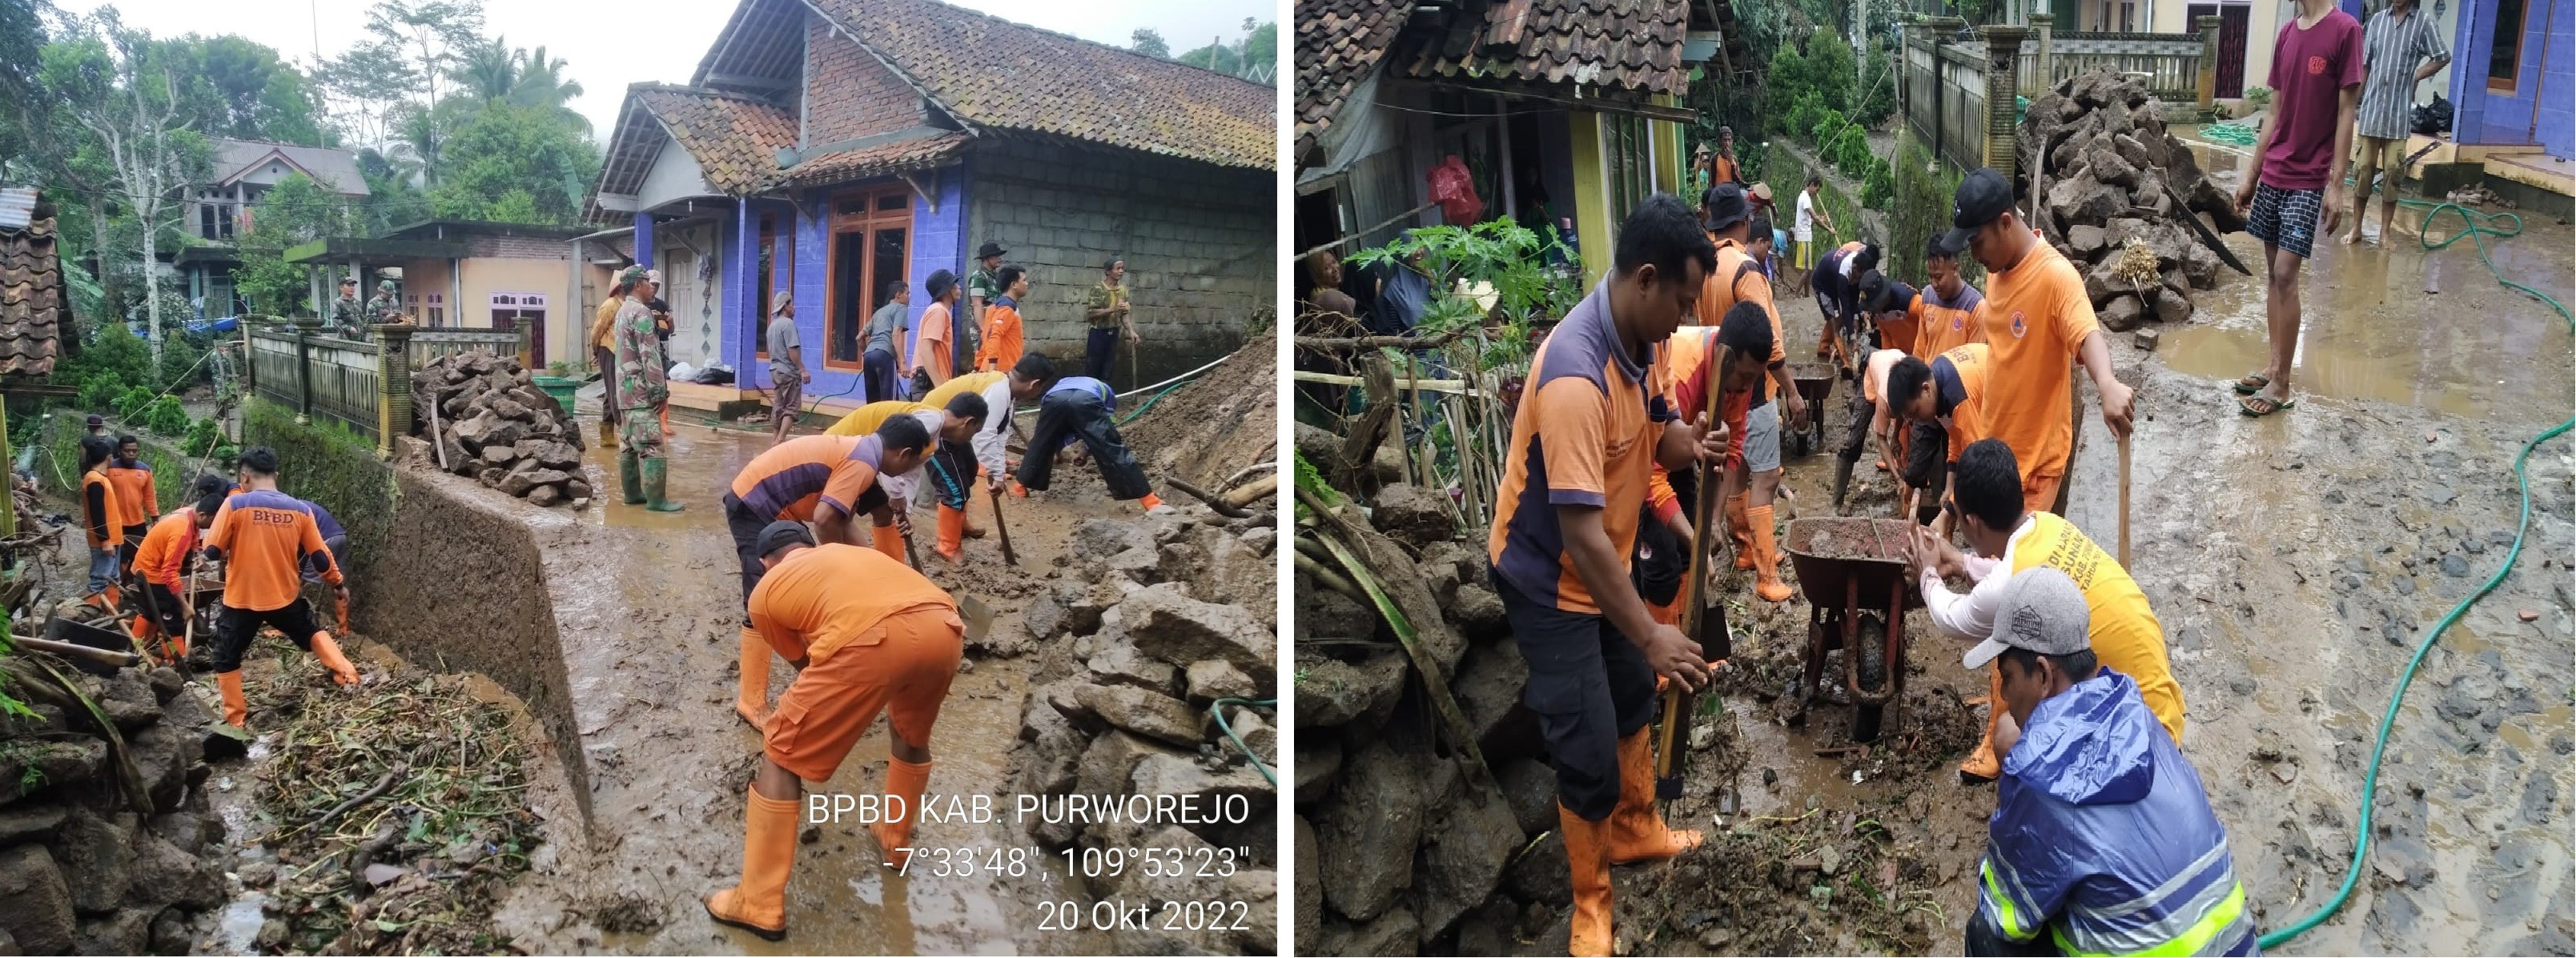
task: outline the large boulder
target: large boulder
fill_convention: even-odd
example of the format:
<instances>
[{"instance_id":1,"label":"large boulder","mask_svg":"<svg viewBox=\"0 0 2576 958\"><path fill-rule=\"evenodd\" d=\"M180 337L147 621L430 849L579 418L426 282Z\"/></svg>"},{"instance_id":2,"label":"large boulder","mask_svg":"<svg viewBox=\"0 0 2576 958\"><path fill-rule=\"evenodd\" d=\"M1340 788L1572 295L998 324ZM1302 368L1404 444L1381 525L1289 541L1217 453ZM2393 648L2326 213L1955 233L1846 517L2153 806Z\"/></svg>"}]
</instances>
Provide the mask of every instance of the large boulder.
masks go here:
<instances>
[{"instance_id":1,"label":"large boulder","mask_svg":"<svg viewBox=\"0 0 2576 958\"><path fill-rule=\"evenodd\" d=\"M1086 662L1086 667L1096 681L1103 684L1135 686L1168 697L1178 691L1179 669L1172 665L1145 655L1128 640L1103 641Z\"/></svg>"},{"instance_id":2,"label":"large boulder","mask_svg":"<svg viewBox=\"0 0 2576 958\"><path fill-rule=\"evenodd\" d=\"M2127 208L2123 192L2106 188L2088 173L2051 183L2047 196L2048 210L2065 229L2084 224L2101 225Z\"/></svg>"},{"instance_id":3,"label":"large boulder","mask_svg":"<svg viewBox=\"0 0 2576 958\"><path fill-rule=\"evenodd\" d=\"M1320 638L1367 638L1375 633L1379 619L1375 611L1341 592L1314 584L1310 578L1300 576L1294 597L1297 630L1304 636Z\"/></svg>"},{"instance_id":4,"label":"large boulder","mask_svg":"<svg viewBox=\"0 0 2576 958\"><path fill-rule=\"evenodd\" d=\"M1440 496L1419 486L1407 483L1392 483L1377 492L1371 516L1372 523L1388 536L1417 546L1452 539L1456 534L1456 526Z\"/></svg>"},{"instance_id":5,"label":"large boulder","mask_svg":"<svg viewBox=\"0 0 2576 958\"><path fill-rule=\"evenodd\" d=\"M83 806L74 806L49 847L55 863L60 867L65 884L71 889L74 909L83 914L103 914L114 910L121 902L133 876L135 819L131 814L120 814L112 818L103 817Z\"/></svg>"},{"instance_id":6,"label":"large boulder","mask_svg":"<svg viewBox=\"0 0 2576 958\"><path fill-rule=\"evenodd\" d=\"M1108 556L1132 549L1152 550L1155 544L1150 533L1134 523L1107 518L1090 518L1076 525L1069 539L1069 549L1077 555Z\"/></svg>"},{"instance_id":7,"label":"large boulder","mask_svg":"<svg viewBox=\"0 0 2576 958\"><path fill-rule=\"evenodd\" d=\"M1496 642L1479 645L1463 661L1457 674L1449 680L1452 693L1488 759L1522 752L1538 739L1536 720L1520 702L1530 673L1516 643Z\"/></svg>"},{"instance_id":8,"label":"large boulder","mask_svg":"<svg viewBox=\"0 0 2576 958\"><path fill-rule=\"evenodd\" d=\"M2101 134L2088 146L2085 156L2090 174L2096 182L2120 188L2125 191L2135 187L2139 181L2140 170L2117 149L2116 144L2123 137L2113 134Z\"/></svg>"},{"instance_id":9,"label":"large boulder","mask_svg":"<svg viewBox=\"0 0 2576 958\"><path fill-rule=\"evenodd\" d=\"M25 955L71 954L77 929L73 900L66 879L45 847L31 844L0 849L0 928Z\"/></svg>"},{"instance_id":10,"label":"large boulder","mask_svg":"<svg viewBox=\"0 0 2576 958\"><path fill-rule=\"evenodd\" d=\"M1193 600L1179 584L1163 584L1136 591L1120 606L1127 632L1141 651L1167 662L1183 666L1206 659L1223 659L1257 676L1276 674L1277 641L1274 633L1245 609Z\"/></svg>"},{"instance_id":11,"label":"large boulder","mask_svg":"<svg viewBox=\"0 0 2576 958\"><path fill-rule=\"evenodd\" d=\"M1292 835L1294 862L1292 873L1295 886L1293 923L1296 941L1320 944L1323 928L1323 895L1320 880L1320 858L1316 830L1304 815L1292 816Z\"/></svg>"},{"instance_id":12,"label":"large boulder","mask_svg":"<svg viewBox=\"0 0 2576 958\"><path fill-rule=\"evenodd\" d=\"M1453 922L1484 901L1502 880L1505 865L1526 839L1509 803L1494 788L1469 787L1438 816L1439 827L1427 831L1420 878L1418 916L1426 939L1446 930Z\"/></svg>"},{"instance_id":13,"label":"large boulder","mask_svg":"<svg viewBox=\"0 0 2576 958\"><path fill-rule=\"evenodd\" d=\"M1361 923L1377 917L1396 904L1402 890L1412 883L1415 852L1423 831L1422 787L1415 769L1419 759L1402 756L1382 742L1372 742L1345 760L1345 775L1316 823L1320 845L1320 874L1325 900L1338 914Z\"/></svg>"},{"instance_id":14,"label":"large boulder","mask_svg":"<svg viewBox=\"0 0 2576 958\"><path fill-rule=\"evenodd\" d=\"M1074 692L1081 703L1109 725L1133 733L1184 747L1194 747L1203 737L1199 715L1178 699L1151 690L1130 685L1083 685Z\"/></svg>"},{"instance_id":15,"label":"large boulder","mask_svg":"<svg viewBox=\"0 0 2576 958\"><path fill-rule=\"evenodd\" d=\"M1302 807L1320 800L1328 795L1338 778L1344 752L1339 736L1324 734L1300 735L1294 745L1293 782L1294 802Z\"/></svg>"},{"instance_id":16,"label":"large boulder","mask_svg":"<svg viewBox=\"0 0 2576 958\"><path fill-rule=\"evenodd\" d=\"M1354 663L1302 650L1297 657L1294 685L1297 723L1300 728L1327 728L1347 724L1373 714L1381 719L1392 711L1403 692L1410 672L1409 661L1401 651L1390 648L1374 651Z\"/></svg>"},{"instance_id":17,"label":"large boulder","mask_svg":"<svg viewBox=\"0 0 2576 958\"><path fill-rule=\"evenodd\" d=\"M2108 302L2097 309L2097 315L2101 325L2112 332L2125 332L2136 328L2146 316L2146 308L2140 296L2132 293L2123 293L2113 297Z\"/></svg>"}]
</instances>

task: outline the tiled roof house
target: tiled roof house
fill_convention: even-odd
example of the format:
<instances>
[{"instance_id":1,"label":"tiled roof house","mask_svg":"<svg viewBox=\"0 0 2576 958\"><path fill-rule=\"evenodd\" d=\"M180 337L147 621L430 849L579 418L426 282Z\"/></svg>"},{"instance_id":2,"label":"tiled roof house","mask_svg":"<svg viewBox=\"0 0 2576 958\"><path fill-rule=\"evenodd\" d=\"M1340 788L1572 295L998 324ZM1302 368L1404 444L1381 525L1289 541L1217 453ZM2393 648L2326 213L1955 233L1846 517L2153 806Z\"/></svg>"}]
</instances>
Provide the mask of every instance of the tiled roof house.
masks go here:
<instances>
[{"instance_id":1,"label":"tiled roof house","mask_svg":"<svg viewBox=\"0 0 2576 958\"><path fill-rule=\"evenodd\" d=\"M1691 114L1681 104L1694 77L1751 63L1724 0L1462 0L1434 4L1412 0L1298 0L1296 7L1296 123L1293 147L1299 197L1295 244L1300 250L1342 240L1341 253L1385 242L1406 227L1439 223L1440 210L1429 208L1428 171L1450 154L1467 161L1488 218L1509 215L1535 228L1571 219L1588 272L1597 278L1609 258L1612 228L1636 202L1655 191L1682 192Z\"/></svg>"},{"instance_id":2,"label":"tiled roof house","mask_svg":"<svg viewBox=\"0 0 2576 958\"><path fill-rule=\"evenodd\" d=\"M58 331L68 314L68 291L63 281L57 249L56 222L51 208L39 210L34 189L0 189L0 382L20 382L49 376L57 358Z\"/></svg>"},{"instance_id":3,"label":"tiled roof house","mask_svg":"<svg viewBox=\"0 0 2576 958\"><path fill-rule=\"evenodd\" d=\"M912 317L931 301L921 284L935 270L969 274L975 249L988 240L1009 249L1004 261L1031 269L1032 293L1022 305L1031 349L1070 358L1081 352L1083 298L1109 256L1125 258L1145 346L1140 374L1186 369L1233 348L1274 291L1275 92L1273 88L929 0L742 0L686 83L630 86L591 199L595 214L632 233L632 259L662 269L678 324L671 344L675 360L732 365L738 382L730 392L682 388L675 401L710 406L770 385L763 347L766 320L781 294L793 293L805 359L826 412L862 401L863 327L895 281L910 289Z\"/></svg>"}]
</instances>

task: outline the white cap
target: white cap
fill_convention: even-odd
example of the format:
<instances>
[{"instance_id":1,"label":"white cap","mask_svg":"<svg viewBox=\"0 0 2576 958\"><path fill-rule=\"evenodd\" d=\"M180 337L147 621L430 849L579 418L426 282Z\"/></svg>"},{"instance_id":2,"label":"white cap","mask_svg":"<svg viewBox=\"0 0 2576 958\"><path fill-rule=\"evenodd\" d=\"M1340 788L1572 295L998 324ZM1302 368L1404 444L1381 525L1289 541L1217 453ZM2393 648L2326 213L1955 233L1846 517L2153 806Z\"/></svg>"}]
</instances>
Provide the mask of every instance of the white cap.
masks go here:
<instances>
[{"instance_id":1,"label":"white cap","mask_svg":"<svg viewBox=\"0 0 2576 958\"><path fill-rule=\"evenodd\" d=\"M2049 656L2066 655L2089 648L2089 608L2081 589L2060 570L2044 566L2013 574L2005 586L1991 636L1971 649L1965 656L1964 665L1970 670L1981 669L2008 649L2017 648Z\"/></svg>"}]
</instances>

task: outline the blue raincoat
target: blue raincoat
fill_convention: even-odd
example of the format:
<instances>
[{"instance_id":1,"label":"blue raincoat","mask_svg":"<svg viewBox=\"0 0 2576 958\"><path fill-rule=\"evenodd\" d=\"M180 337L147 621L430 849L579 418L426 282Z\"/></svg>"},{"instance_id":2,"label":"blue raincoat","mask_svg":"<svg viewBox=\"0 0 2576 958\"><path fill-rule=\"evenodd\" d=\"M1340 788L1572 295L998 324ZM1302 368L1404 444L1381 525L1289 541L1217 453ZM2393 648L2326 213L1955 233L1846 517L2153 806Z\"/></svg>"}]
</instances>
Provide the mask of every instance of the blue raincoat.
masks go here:
<instances>
[{"instance_id":1,"label":"blue raincoat","mask_svg":"<svg viewBox=\"0 0 2576 958\"><path fill-rule=\"evenodd\" d=\"M1988 851L1980 865L1980 896L1975 921L2000 938L2026 943L2046 931L2059 952L2072 955L2257 955L2257 933L2230 856L2226 833L2209 806L2201 780L2126 676L2104 667L2095 676L2037 705L2023 735L2004 758Z\"/></svg>"}]
</instances>

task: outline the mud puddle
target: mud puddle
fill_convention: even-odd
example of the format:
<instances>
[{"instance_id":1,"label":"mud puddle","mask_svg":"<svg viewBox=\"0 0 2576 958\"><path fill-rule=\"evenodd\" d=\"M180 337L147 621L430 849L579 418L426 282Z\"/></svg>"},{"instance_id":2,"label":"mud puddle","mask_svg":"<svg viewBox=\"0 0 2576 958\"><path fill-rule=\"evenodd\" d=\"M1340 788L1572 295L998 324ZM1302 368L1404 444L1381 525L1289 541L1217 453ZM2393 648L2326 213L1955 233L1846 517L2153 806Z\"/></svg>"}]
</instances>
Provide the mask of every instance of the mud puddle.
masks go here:
<instances>
[{"instance_id":1,"label":"mud puddle","mask_svg":"<svg viewBox=\"0 0 2576 958\"><path fill-rule=\"evenodd\" d=\"M606 497L578 514L580 526L543 548L578 561L548 563L590 783L589 847L568 851L560 866L525 881L500 918L536 949L659 953L809 953L1098 952L1106 942L1039 930L1039 902L1086 897L1009 821L922 823L914 837L921 846L973 849L979 865L995 852L1027 863L1013 874L934 874L919 863L907 877L882 866L883 854L856 816L807 826L787 891L788 940L774 944L706 920L699 899L739 878L744 791L758 760L760 735L733 713L742 609L739 564L721 511L720 498L737 471L770 445L768 433L675 423L668 494L688 507L680 513L653 513ZM981 639L1012 630L1012 616L1061 553L1068 529L1082 518L1125 511L1070 483L1055 493L1007 500L1007 519L1020 567L1001 563L997 534L966 541L967 564L953 567L931 552L932 513L915 513L914 536L927 573L973 611L969 651L932 736L931 795L989 795L1006 812L1009 798L999 794L1028 687L1025 661L981 654ZM887 763L887 735L881 726L868 731L829 782L808 783L807 795L878 792ZM793 669L773 659L769 695L773 703L792 678ZM614 456L595 466L597 488L616 489ZM993 528L991 501L979 496L972 522Z\"/></svg>"}]
</instances>

